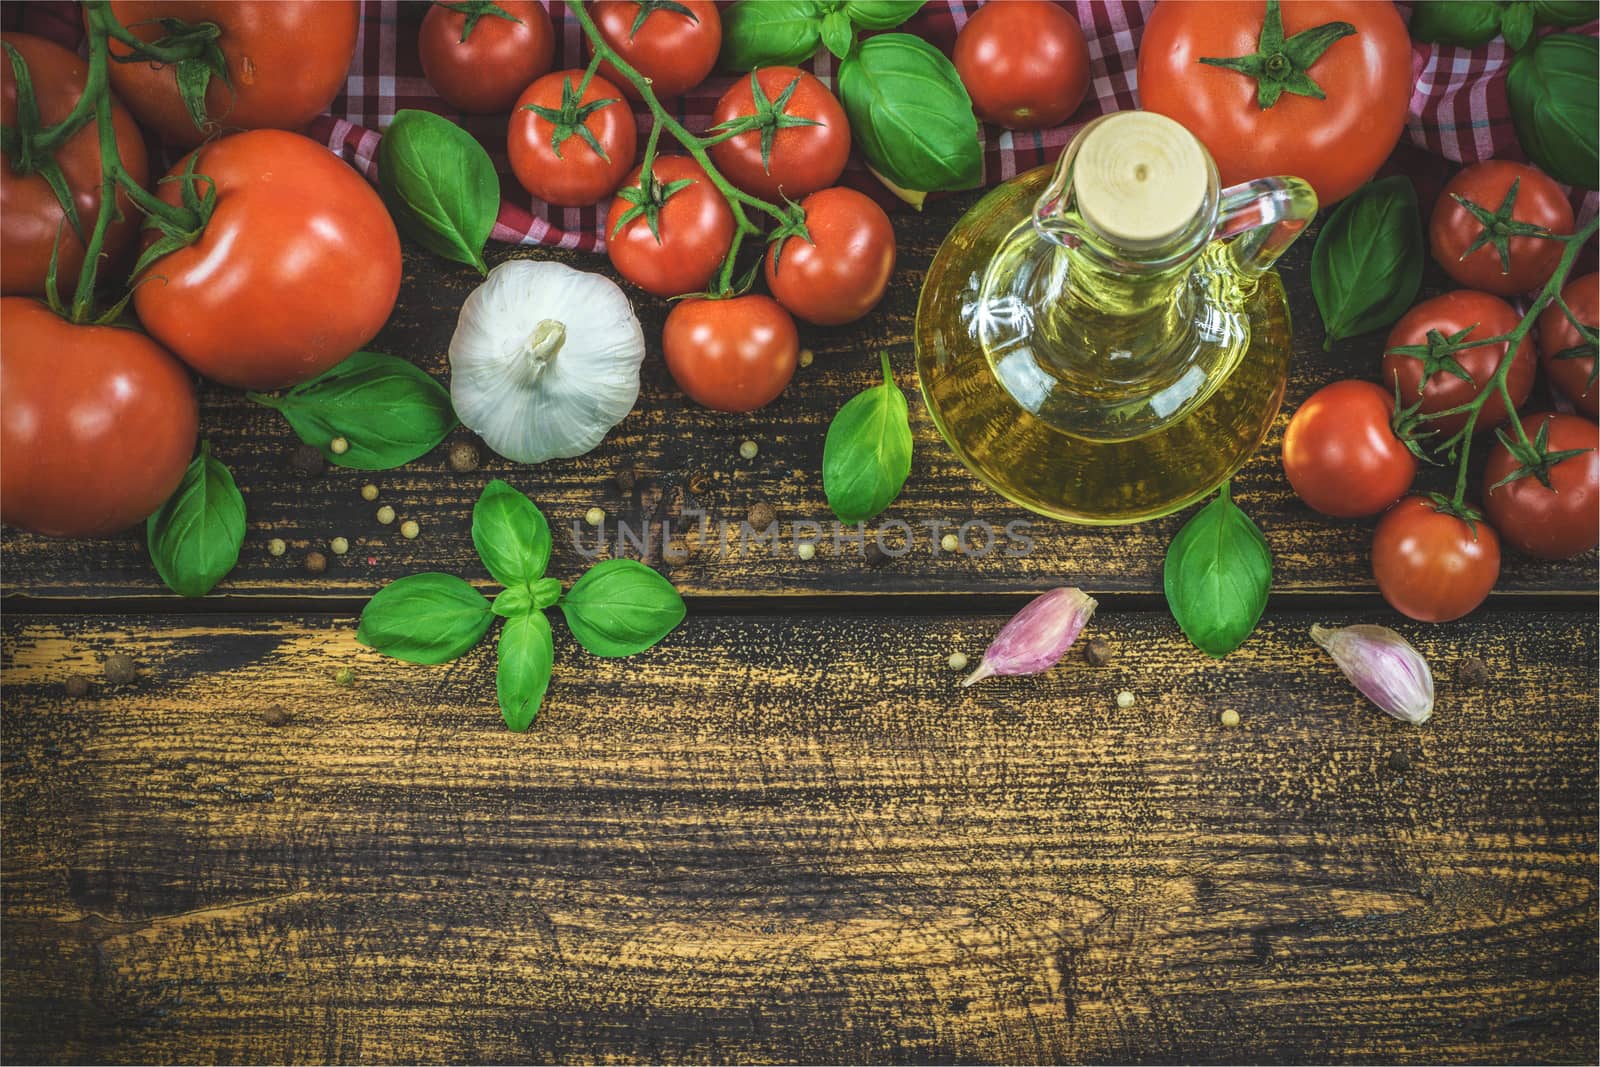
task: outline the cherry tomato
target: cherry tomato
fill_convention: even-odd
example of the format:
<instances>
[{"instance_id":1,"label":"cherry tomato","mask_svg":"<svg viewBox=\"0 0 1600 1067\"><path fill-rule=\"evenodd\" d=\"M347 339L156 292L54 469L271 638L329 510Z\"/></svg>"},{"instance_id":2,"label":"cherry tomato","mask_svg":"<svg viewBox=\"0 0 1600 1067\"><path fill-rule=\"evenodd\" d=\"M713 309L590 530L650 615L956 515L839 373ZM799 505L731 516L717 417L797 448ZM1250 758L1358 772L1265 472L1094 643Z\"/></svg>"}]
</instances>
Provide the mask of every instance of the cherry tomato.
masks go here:
<instances>
[{"instance_id":1,"label":"cherry tomato","mask_svg":"<svg viewBox=\"0 0 1600 1067\"><path fill-rule=\"evenodd\" d=\"M1595 383L1595 344L1587 345L1559 306L1553 305L1540 314L1537 325L1540 358L1547 375L1573 402L1578 409L1593 418L1600 413L1600 392ZM1600 274L1589 275L1569 281L1562 291L1562 298L1580 321L1592 329L1600 325ZM1564 355L1576 348L1585 348L1585 355Z\"/></svg>"},{"instance_id":2,"label":"cherry tomato","mask_svg":"<svg viewBox=\"0 0 1600 1067\"><path fill-rule=\"evenodd\" d=\"M1499 537L1488 523L1479 521L1471 525L1457 516L1439 510L1431 500L1421 496L1409 496L1390 509L1377 524L1372 547L1372 565L1377 584L1386 601L1399 612L1419 621L1441 622L1463 617L1482 603L1498 579L1500 568Z\"/></svg>"},{"instance_id":3,"label":"cherry tomato","mask_svg":"<svg viewBox=\"0 0 1600 1067\"><path fill-rule=\"evenodd\" d=\"M550 71L554 56L554 36L551 21L543 5L533 0L494 0L509 19L490 11L472 19L468 29L469 14L435 3L423 19L418 42L419 55L424 75L443 100L460 111L475 114L505 113L528 85Z\"/></svg>"},{"instance_id":4,"label":"cherry tomato","mask_svg":"<svg viewBox=\"0 0 1600 1067\"><path fill-rule=\"evenodd\" d=\"M190 374L172 355L142 333L125 328L71 324L31 298L0 298L0 520L43 534L68 537L109 536L153 514L176 488L194 453L198 430L197 398Z\"/></svg>"},{"instance_id":5,"label":"cherry tomato","mask_svg":"<svg viewBox=\"0 0 1600 1067\"><path fill-rule=\"evenodd\" d=\"M1325 100L1285 91L1268 107L1262 108L1257 79L1235 69L1205 63L1201 60L1257 56L1267 14L1266 0L1215 0L1207 3L1158 3L1145 24L1138 60L1137 81L1143 107L1178 120L1203 142L1215 160L1224 186L1275 175L1297 175L1312 184L1323 207L1340 200L1371 178L1396 145L1404 127L1413 83L1408 30L1393 4L1354 0L1289 0L1280 7L1284 37L1339 21L1352 25L1357 33L1333 41L1304 71L1325 95Z\"/></svg>"},{"instance_id":6,"label":"cherry tomato","mask_svg":"<svg viewBox=\"0 0 1600 1067\"><path fill-rule=\"evenodd\" d=\"M1335 517L1361 517L1380 513L1407 492L1416 476L1417 460L1393 429L1394 405L1392 394L1368 381L1346 380L1327 385L1308 398L1293 415L1285 434L1282 453L1285 474L1298 496L1314 510Z\"/></svg>"},{"instance_id":7,"label":"cherry tomato","mask_svg":"<svg viewBox=\"0 0 1600 1067\"><path fill-rule=\"evenodd\" d=\"M227 61L229 82L213 77L205 94L206 129L198 129L178 90L177 65L113 61L108 68L112 85L140 123L171 143L192 147L222 129L275 128L297 130L322 113L343 88L356 46L359 5L353 0L112 0L111 11L121 24L142 40L155 41L169 33L160 20L177 19L191 26L211 22L222 30L216 41ZM111 40L112 56L126 56L132 51L127 45Z\"/></svg>"},{"instance_id":8,"label":"cherry tomato","mask_svg":"<svg viewBox=\"0 0 1600 1067\"><path fill-rule=\"evenodd\" d=\"M1089 85L1090 60L1085 37L1076 20L1056 3L1045 0L1010 0L981 6L963 26L953 48L954 65L973 102L973 109L981 119L1011 129L1030 130L1059 125L1081 105Z\"/></svg>"},{"instance_id":9,"label":"cherry tomato","mask_svg":"<svg viewBox=\"0 0 1600 1067\"><path fill-rule=\"evenodd\" d=\"M793 320L774 300L758 294L718 300L692 299L677 303L667 317L662 338L666 363L676 382L690 398L708 409L745 413L761 408L781 394L793 376L798 362L799 340Z\"/></svg>"},{"instance_id":10,"label":"cherry tomato","mask_svg":"<svg viewBox=\"0 0 1600 1067\"><path fill-rule=\"evenodd\" d=\"M592 0L588 8L605 42L650 82L657 99L675 98L700 84L711 73L721 47L722 31L720 16L713 0L676 0L670 7L656 0L640 3L627 0ZM631 99L642 99L632 83L607 62L600 63L599 73L621 87ZM673 8L686 8L687 15Z\"/></svg>"},{"instance_id":11,"label":"cherry tomato","mask_svg":"<svg viewBox=\"0 0 1600 1067\"><path fill-rule=\"evenodd\" d=\"M872 309L882 297L893 272L896 254L895 234L887 214L869 197L852 189L835 187L812 194L801 202L810 241L796 234L769 248L765 258L764 273L770 293L790 312L809 323L835 325L856 321Z\"/></svg>"},{"instance_id":12,"label":"cherry tomato","mask_svg":"<svg viewBox=\"0 0 1600 1067\"><path fill-rule=\"evenodd\" d=\"M580 98L575 95L584 73L580 70L569 70L546 75L529 85L516 101L508 129L508 155L515 176L526 191L550 204L573 207L592 205L615 191L634 164L637 133L635 119L617 87L596 74ZM556 144L554 135L565 115L572 131ZM580 121L601 149L598 153L577 127ZM605 104L580 117L582 109L597 103Z\"/></svg>"},{"instance_id":13,"label":"cherry tomato","mask_svg":"<svg viewBox=\"0 0 1600 1067\"><path fill-rule=\"evenodd\" d=\"M1585 451L1554 464L1547 472L1548 489L1534 473L1498 485L1524 465L1501 440L1490 453L1484 476L1484 506L1489 519L1508 543L1528 554L1547 559L1563 559L1584 553L1600 543L1600 438L1600 430L1593 421L1575 415L1546 414L1527 421L1523 426L1532 442L1542 430L1547 436L1545 444L1549 453L1580 449Z\"/></svg>"},{"instance_id":14,"label":"cherry tomato","mask_svg":"<svg viewBox=\"0 0 1600 1067\"><path fill-rule=\"evenodd\" d=\"M851 136L846 115L834 95L813 75L792 67L770 67L739 78L719 100L713 116L713 127L749 118L760 123L748 131L713 145L709 150L714 164L735 187L773 203L783 197L796 201L835 182L843 171L850 152ZM757 107L752 91L752 78L758 84L769 106L764 110ZM763 140L768 132L772 133L767 156L763 158ZM783 125L787 122L809 121L816 125ZM781 109L773 106L789 92Z\"/></svg>"},{"instance_id":15,"label":"cherry tomato","mask_svg":"<svg viewBox=\"0 0 1600 1067\"><path fill-rule=\"evenodd\" d=\"M730 250L735 225L730 208L698 163L686 156L660 156L653 162L652 205L659 201L660 188L685 179L692 183L668 196L658 209L657 234L653 232L646 213L637 215L624 224L621 219L636 206L620 193L613 201L606 220L607 251L613 265L623 277L656 296L667 298L705 290ZM621 190L639 189L640 169L636 168L626 179Z\"/></svg>"},{"instance_id":16,"label":"cherry tomato","mask_svg":"<svg viewBox=\"0 0 1600 1067\"><path fill-rule=\"evenodd\" d=\"M70 300L83 260L84 244L65 220L61 203L41 172L22 175L15 169L18 161L9 153L0 158L0 292L43 296L51 256L59 232L58 293ZM47 128L65 119L83 92L87 76L86 62L55 43L32 35L7 33L0 39L17 50L28 68L40 114L40 127ZM99 211L101 173L97 126L91 121L60 145L53 155L70 191L85 239L91 234ZM149 177L144 141L127 110L113 97L113 121L119 158L125 171L142 186ZM133 244L140 220L125 192L117 198L122 220L110 222L102 249L115 261ZM16 85L11 62L0 59L0 123L11 129L17 126Z\"/></svg>"},{"instance_id":17,"label":"cherry tomato","mask_svg":"<svg viewBox=\"0 0 1600 1067\"><path fill-rule=\"evenodd\" d=\"M1464 329L1468 340L1508 333L1517 326L1521 318L1504 300L1481 292L1458 290L1421 302L1398 321L1389 334L1383 359L1382 380L1391 390L1398 376L1401 403L1408 407L1422 399L1421 413L1442 411L1473 400L1495 372L1506 353L1504 344L1463 349L1452 357L1472 380L1468 381L1442 366L1431 370L1424 385L1424 374L1429 368L1426 359L1394 352L1400 346L1432 346L1429 336L1433 331L1446 340ZM1529 398L1536 369L1533 343L1526 337L1518 348L1506 382L1513 400L1518 408ZM1508 418L1503 398L1498 394L1490 398L1480 412L1473 432L1482 434ZM1466 424L1465 413L1428 421L1427 426L1449 435Z\"/></svg>"},{"instance_id":18,"label":"cherry tomato","mask_svg":"<svg viewBox=\"0 0 1600 1067\"><path fill-rule=\"evenodd\" d=\"M1433 256L1456 282L1466 287L1503 296L1513 296L1541 286L1553 274L1563 251L1561 243L1530 236L1508 238L1509 267L1503 264L1492 239L1467 255L1467 249L1484 234L1486 226L1454 197L1463 196L1493 216L1499 211L1513 183L1519 186L1508 221L1533 224L1559 234L1571 234L1574 220L1570 204L1557 183L1527 164L1492 159L1465 168L1447 184L1437 200L1430 220L1429 237ZM1489 226L1491 238L1502 223Z\"/></svg>"},{"instance_id":19,"label":"cherry tomato","mask_svg":"<svg viewBox=\"0 0 1600 1067\"><path fill-rule=\"evenodd\" d=\"M282 388L312 378L364 346L387 320L398 294L402 257L395 227L377 193L354 170L320 144L300 135L276 130L255 130L215 140L200 148L196 170L216 183L216 209L197 242L159 258L147 269L134 293L134 308L149 333L201 374L226 385L259 390ZM179 182L161 183L158 195L171 204L179 201ZM171 174L182 174L187 161L180 161Z\"/></svg>"}]
</instances>

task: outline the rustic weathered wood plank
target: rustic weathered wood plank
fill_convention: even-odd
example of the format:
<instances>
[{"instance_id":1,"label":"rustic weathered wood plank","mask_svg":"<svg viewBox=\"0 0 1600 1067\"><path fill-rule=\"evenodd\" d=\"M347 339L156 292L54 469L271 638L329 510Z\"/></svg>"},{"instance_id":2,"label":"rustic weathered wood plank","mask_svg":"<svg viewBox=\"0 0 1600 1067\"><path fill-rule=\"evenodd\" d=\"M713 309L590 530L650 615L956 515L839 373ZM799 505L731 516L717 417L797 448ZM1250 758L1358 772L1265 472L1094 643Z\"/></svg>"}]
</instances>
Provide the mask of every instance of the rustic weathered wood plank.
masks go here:
<instances>
[{"instance_id":1,"label":"rustic weathered wood plank","mask_svg":"<svg viewBox=\"0 0 1600 1067\"><path fill-rule=\"evenodd\" d=\"M1159 591L1162 555L1182 516L1131 528L1089 529L1036 519L1028 529L1032 551L1022 558L937 554L929 523L987 522L997 529L1031 516L978 484L938 437L917 394L910 339L916 300L926 266L970 195L933 204L926 215L897 215L900 256L895 282L880 309L857 326L802 331L816 358L778 402L751 416L731 416L699 410L678 393L660 360L658 340L666 306L634 291L650 349L641 399L634 413L590 456L525 468L489 456L484 470L467 476L450 472L444 447L400 471L375 476L340 470L306 481L287 470L295 436L278 417L223 389L205 388L203 425L219 456L231 465L248 502L252 525L238 568L215 592L239 596L365 595L387 579L426 568L480 575L467 531L471 504L489 476L503 476L530 493L563 532L597 504L640 530L678 502L735 525L761 500L776 508L789 545L795 520L830 522L818 473L826 424L846 399L875 380L878 348L888 347L910 399L916 442L912 474L902 498L880 520L900 520L916 531L911 555L870 568L854 544L824 545L814 561L800 566L789 551L759 551L739 559L702 552L672 568L672 578L687 592L700 594L901 593L1032 590L1068 580L1104 591ZM1258 520L1277 554L1279 589L1333 591L1373 589L1367 556L1371 523L1327 521L1299 505L1284 480L1276 457L1286 413L1268 443L1236 480L1235 495ZM4 591L48 597L166 594L145 556L140 530L113 540L60 543L6 530ZM407 248L405 284L394 317L371 347L405 356L444 379L448 343L460 303L476 282L476 273ZM1285 410L1336 377L1375 374L1381 337L1348 342L1325 354L1307 280L1311 236L1292 249L1284 264L1297 326L1297 352ZM1508 555L1500 589L1592 596L1598 581L1593 553L1557 564ZM378 522L358 490L369 479L383 488L383 502L421 523L422 537L412 543ZM299 561L337 535L357 547L318 578L307 577ZM558 252L499 249L491 258L534 255L610 272L604 257ZM570 534L558 532L555 568L572 572L581 565ZM632 493L619 492L612 478L624 468L640 479ZM747 437L761 447L756 460L740 460L737 447ZM291 545L285 558L269 557L265 545L277 536Z\"/></svg>"},{"instance_id":2,"label":"rustic weathered wood plank","mask_svg":"<svg viewBox=\"0 0 1600 1067\"><path fill-rule=\"evenodd\" d=\"M1465 623L1408 630L1440 676L1435 721L1409 728L1364 705L1305 636L1312 618L1278 611L1240 654L1216 664L1187 647L1163 615L1105 613L1093 626L1119 646L1113 665L1093 669L1076 656L1050 674L960 690L943 660L956 647L977 654L999 618L694 617L659 649L625 662L589 658L557 626L557 676L536 729L519 737L498 726L488 647L447 668L409 668L356 646L349 617L6 618L3 649L4 1058L10 1062L223 1061L1404 1061L1593 1062L1596 1057L1596 618L1585 612L1485 614ZM113 651L131 652L143 667L139 683L68 700L61 681ZM1494 677L1478 688L1456 678L1465 654L1482 655ZM296 716L287 727L264 726L263 709L280 702ZM1226 706L1242 713L1239 730L1216 724ZM1115 708L1120 688L1139 694L1134 709Z\"/></svg>"}]
</instances>

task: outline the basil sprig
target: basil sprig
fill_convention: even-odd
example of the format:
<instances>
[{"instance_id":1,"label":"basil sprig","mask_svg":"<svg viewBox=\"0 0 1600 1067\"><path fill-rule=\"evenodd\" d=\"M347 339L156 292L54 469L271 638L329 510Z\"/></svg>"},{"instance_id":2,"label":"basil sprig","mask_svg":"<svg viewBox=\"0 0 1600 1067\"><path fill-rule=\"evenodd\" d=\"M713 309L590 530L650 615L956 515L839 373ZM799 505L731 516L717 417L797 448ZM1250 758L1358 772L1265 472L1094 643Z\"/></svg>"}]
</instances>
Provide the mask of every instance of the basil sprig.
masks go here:
<instances>
[{"instance_id":1,"label":"basil sprig","mask_svg":"<svg viewBox=\"0 0 1600 1067\"><path fill-rule=\"evenodd\" d=\"M852 24L862 29L877 30L888 30L900 25L916 14L925 0L847 0L842 8Z\"/></svg>"},{"instance_id":2,"label":"basil sprig","mask_svg":"<svg viewBox=\"0 0 1600 1067\"><path fill-rule=\"evenodd\" d=\"M245 503L229 469L211 454L209 442L202 442L198 456L190 463L173 495L146 521L147 545L151 559L164 584L184 597L202 597L235 567L245 537Z\"/></svg>"},{"instance_id":3,"label":"basil sprig","mask_svg":"<svg viewBox=\"0 0 1600 1067\"><path fill-rule=\"evenodd\" d=\"M504 620L497 647L497 696L506 726L517 732L527 730L536 717L552 675L554 659L552 635L545 609L559 605L577 641L598 656L626 656L645 650L661 640L684 619L686 608L676 589L656 572L631 559L608 560L590 569L563 598L560 581L543 576L551 551L551 533L545 517L526 496L499 479L484 488L473 511L472 540L489 573L506 587L491 602L465 580L433 572L399 579L378 592L362 611L357 640L388 655L413 663L438 664L461 656L481 640L498 616Z\"/></svg>"},{"instance_id":4,"label":"basil sprig","mask_svg":"<svg viewBox=\"0 0 1600 1067\"><path fill-rule=\"evenodd\" d=\"M840 64L838 78L839 93L854 137L871 167L904 189L924 192L972 188L980 183L984 174L977 123L970 98L950 60L928 42L909 34L889 32L861 42Z\"/></svg>"},{"instance_id":5,"label":"basil sprig","mask_svg":"<svg viewBox=\"0 0 1600 1067\"><path fill-rule=\"evenodd\" d=\"M1413 5L1409 26L1410 36L1417 40L1432 43L1442 43L1471 48L1486 43L1498 34L1506 5L1498 0L1417 0Z\"/></svg>"},{"instance_id":6,"label":"basil sprig","mask_svg":"<svg viewBox=\"0 0 1600 1067\"><path fill-rule=\"evenodd\" d=\"M1206 654L1221 659L1248 639L1264 610L1271 584L1272 557L1259 527L1232 502L1225 482L1218 496L1185 524L1169 547L1164 566L1164 588L1169 607L1188 639Z\"/></svg>"},{"instance_id":7,"label":"basil sprig","mask_svg":"<svg viewBox=\"0 0 1600 1067\"><path fill-rule=\"evenodd\" d=\"M329 462L357 470L386 470L404 465L436 447L458 423L448 393L437 381L404 359L370 352L357 352L315 379L292 388L281 396L257 393L246 394L251 400L282 414L302 441L320 449ZM332 451L331 442L342 437L349 446L342 454Z\"/></svg>"},{"instance_id":8,"label":"basil sprig","mask_svg":"<svg viewBox=\"0 0 1600 1067\"><path fill-rule=\"evenodd\" d=\"M857 30L888 30L903 23L920 9L924 0L847 0L842 5L836 2L821 3L816 0L744 0L729 7L722 15L723 40L720 61L725 68L739 73L770 65L797 65L812 55L820 43L842 59L854 44Z\"/></svg>"},{"instance_id":9,"label":"basil sprig","mask_svg":"<svg viewBox=\"0 0 1600 1067\"><path fill-rule=\"evenodd\" d=\"M1557 180L1586 189L1596 189L1600 173L1600 101L1600 43L1592 36L1560 33L1547 35L1514 57L1507 77L1506 92L1519 143L1536 164Z\"/></svg>"},{"instance_id":10,"label":"basil sprig","mask_svg":"<svg viewBox=\"0 0 1600 1067\"><path fill-rule=\"evenodd\" d=\"M399 111L380 141L377 156L380 194L401 232L426 248L450 260L472 265L485 275L488 270L482 254L499 209L500 184L492 159L478 141L456 124L432 112L406 109Z\"/></svg>"},{"instance_id":11,"label":"basil sprig","mask_svg":"<svg viewBox=\"0 0 1600 1067\"><path fill-rule=\"evenodd\" d=\"M1319 234L1312 256L1311 285L1325 330L1325 349L1333 342L1385 327L1397 320L1412 304L1420 287L1424 265L1424 243L1416 195L1409 179L1397 175L1366 184L1340 204Z\"/></svg>"},{"instance_id":12,"label":"basil sprig","mask_svg":"<svg viewBox=\"0 0 1600 1067\"><path fill-rule=\"evenodd\" d=\"M912 449L906 398L894 381L887 352L880 353L884 382L860 393L845 404L831 422L825 439L823 459L823 486L830 506L841 522L860 523L881 513L899 494L909 475Z\"/></svg>"}]
</instances>

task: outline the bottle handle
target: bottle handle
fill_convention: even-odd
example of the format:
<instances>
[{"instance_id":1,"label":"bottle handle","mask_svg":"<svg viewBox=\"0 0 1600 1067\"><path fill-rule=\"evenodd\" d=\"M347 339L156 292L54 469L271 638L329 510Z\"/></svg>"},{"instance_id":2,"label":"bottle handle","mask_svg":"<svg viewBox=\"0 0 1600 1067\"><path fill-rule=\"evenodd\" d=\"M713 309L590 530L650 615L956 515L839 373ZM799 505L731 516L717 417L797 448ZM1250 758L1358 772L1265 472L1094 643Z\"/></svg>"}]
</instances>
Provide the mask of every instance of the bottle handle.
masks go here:
<instances>
[{"instance_id":1,"label":"bottle handle","mask_svg":"<svg viewBox=\"0 0 1600 1067\"><path fill-rule=\"evenodd\" d=\"M1316 213L1318 204L1315 192L1309 184L1297 177L1274 177L1254 180L1230 187L1221 193L1214 238L1231 239L1230 248L1240 272L1253 276L1264 273L1300 235Z\"/></svg>"}]
</instances>

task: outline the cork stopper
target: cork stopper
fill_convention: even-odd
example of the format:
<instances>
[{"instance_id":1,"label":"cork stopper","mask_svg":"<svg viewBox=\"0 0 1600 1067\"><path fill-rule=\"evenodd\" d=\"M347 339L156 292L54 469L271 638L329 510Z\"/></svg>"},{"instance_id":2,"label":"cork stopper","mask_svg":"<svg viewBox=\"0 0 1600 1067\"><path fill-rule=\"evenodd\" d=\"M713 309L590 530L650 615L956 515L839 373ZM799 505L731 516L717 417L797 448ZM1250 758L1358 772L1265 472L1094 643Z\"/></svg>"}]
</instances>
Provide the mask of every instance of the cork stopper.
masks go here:
<instances>
[{"instance_id":1,"label":"cork stopper","mask_svg":"<svg viewBox=\"0 0 1600 1067\"><path fill-rule=\"evenodd\" d=\"M1197 139L1172 118L1146 111L1128 111L1114 114L1092 129L1079 147L1073 163L1073 189L1079 211L1090 226L1110 240L1134 248L1159 246L1187 228L1204 206L1208 181L1207 157Z\"/></svg>"}]
</instances>

